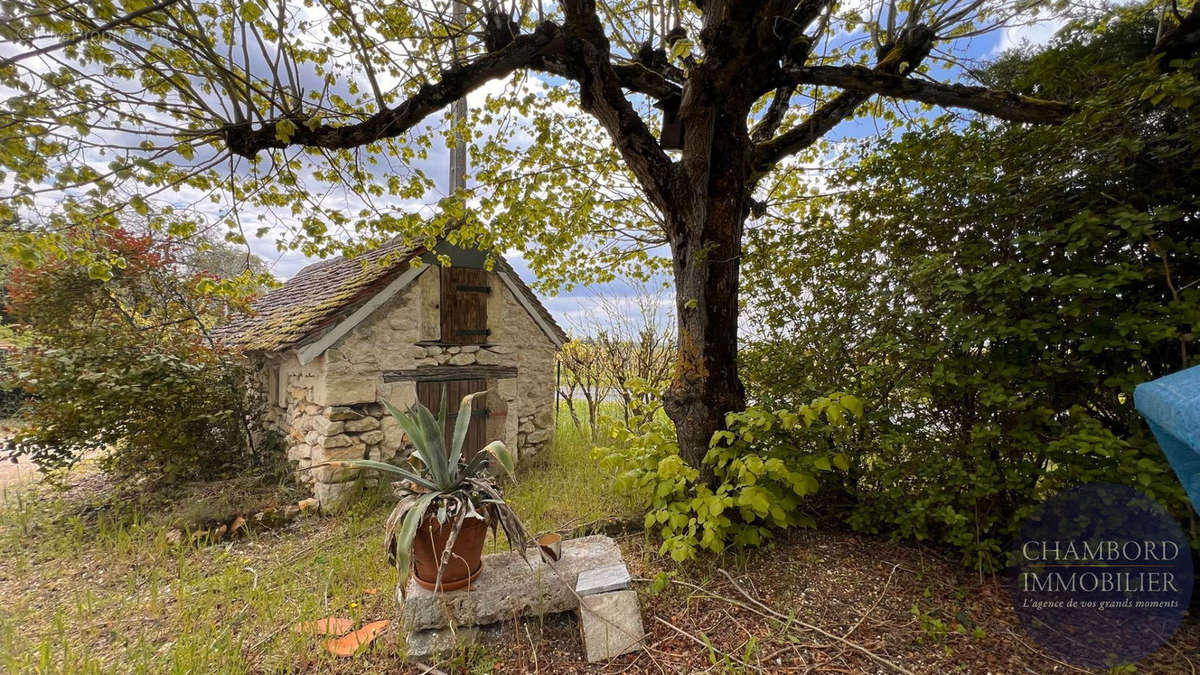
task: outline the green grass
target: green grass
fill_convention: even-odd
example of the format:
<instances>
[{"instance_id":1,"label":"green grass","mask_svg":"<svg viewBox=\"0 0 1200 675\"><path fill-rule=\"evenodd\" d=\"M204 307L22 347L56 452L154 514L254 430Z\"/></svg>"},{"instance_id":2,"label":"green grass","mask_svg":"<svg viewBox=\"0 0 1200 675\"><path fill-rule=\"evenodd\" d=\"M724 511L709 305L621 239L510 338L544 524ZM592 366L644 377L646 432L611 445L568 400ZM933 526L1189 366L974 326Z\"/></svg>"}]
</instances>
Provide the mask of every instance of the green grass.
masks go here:
<instances>
[{"instance_id":1,"label":"green grass","mask_svg":"<svg viewBox=\"0 0 1200 675\"><path fill-rule=\"evenodd\" d=\"M227 508L237 502L260 503L277 497L279 488L238 486L234 491L215 485L202 488L204 499L189 493L168 504L106 497L94 504L81 504L73 493L66 498L43 488L10 491L0 510L0 647L0 672L171 672L386 671L396 668L403 644L382 645L356 660L336 660L324 654L316 637L293 633L290 624L336 614L363 621L396 618L394 591L396 574L382 555L382 527L390 507L386 500L367 501L338 518L305 517L283 529L257 531L237 541L204 547L170 545L167 534L178 522L203 520L207 512ZM564 414L559 438L551 449L521 469L518 485L508 486L507 495L532 531L567 528L602 517L627 513L633 506L612 493L610 481L593 468L589 443L579 436ZM244 496L230 501L229 492Z\"/></svg>"},{"instance_id":2,"label":"green grass","mask_svg":"<svg viewBox=\"0 0 1200 675\"><path fill-rule=\"evenodd\" d=\"M532 533L573 529L602 518L626 516L638 512L638 505L626 496L616 493L612 485L613 478L598 469L591 455L593 445L583 432L577 430L564 409L559 420L555 443L543 456L535 457L518 471L517 485L509 485L505 491L506 499Z\"/></svg>"}]
</instances>

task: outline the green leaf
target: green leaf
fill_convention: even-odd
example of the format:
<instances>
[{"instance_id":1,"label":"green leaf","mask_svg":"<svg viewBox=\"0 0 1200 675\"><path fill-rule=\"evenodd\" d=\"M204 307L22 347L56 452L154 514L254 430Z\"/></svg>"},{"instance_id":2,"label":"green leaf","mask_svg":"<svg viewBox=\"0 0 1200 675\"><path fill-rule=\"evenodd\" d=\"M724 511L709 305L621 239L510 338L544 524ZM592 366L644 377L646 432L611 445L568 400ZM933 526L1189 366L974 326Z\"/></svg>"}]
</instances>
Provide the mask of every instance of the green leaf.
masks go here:
<instances>
[{"instance_id":1,"label":"green leaf","mask_svg":"<svg viewBox=\"0 0 1200 675\"><path fill-rule=\"evenodd\" d=\"M239 14L240 18L247 22L253 22L260 18L263 13L263 9L257 0L243 0L239 9Z\"/></svg>"},{"instance_id":2,"label":"green leaf","mask_svg":"<svg viewBox=\"0 0 1200 675\"><path fill-rule=\"evenodd\" d=\"M411 566L411 553L413 540L429 506L440 493L432 492L419 496L404 515L399 529L396 535L395 549L398 578L398 583L402 596L406 593L406 588Z\"/></svg>"},{"instance_id":3,"label":"green leaf","mask_svg":"<svg viewBox=\"0 0 1200 675\"><path fill-rule=\"evenodd\" d=\"M453 434L451 454L449 462L451 466L457 466L462 459L462 448L470 424L472 420L472 409L473 401L476 397L486 394L486 390L464 396L461 402ZM442 397L445 398L445 392Z\"/></svg>"},{"instance_id":4,"label":"green leaf","mask_svg":"<svg viewBox=\"0 0 1200 675\"><path fill-rule=\"evenodd\" d=\"M497 440L490 443L480 450L479 454L485 456L490 455L495 457L507 475L515 481L516 480L515 469L515 460L502 441Z\"/></svg>"},{"instance_id":5,"label":"green leaf","mask_svg":"<svg viewBox=\"0 0 1200 675\"><path fill-rule=\"evenodd\" d=\"M769 493L762 487L754 486L744 489L738 497L738 504L742 506L747 506L760 516L766 516L770 509L770 502Z\"/></svg>"},{"instance_id":6,"label":"green leaf","mask_svg":"<svg viewBox=\"0 0 1200 675\"><path fill-rule=\"evenodd\" d=\"M359 459L346 459L326 462L309 467L310 470L318 468L322 466L345 467L376 470L397 475L430 490L438 489L435 484L415 473L394 465L373 460Z\"/></svg>"},{"instance_id":7,"label":"green leaf","mask_svg":"<svg viewBox=\"0 0 1200 675\"><path fill-rule=\"evenodd\" d=\"M297 128L294 122L289 119L284 118L279 120L275 124L275 135L276 139L283 143L289 143Z\"/></svg>"},{"instance_id":8,"label":"green leaf","mask_svg":"<svg viewBox=\"0 0 1200 675\"><path fill-rule=\"evenodd\" d=\"M863 415L864 409L862 401L858 398L850 394L846 394L840 397L840 401L841 405L851 412L856 417L862 417Z\"/></svg>"}]
</instances>

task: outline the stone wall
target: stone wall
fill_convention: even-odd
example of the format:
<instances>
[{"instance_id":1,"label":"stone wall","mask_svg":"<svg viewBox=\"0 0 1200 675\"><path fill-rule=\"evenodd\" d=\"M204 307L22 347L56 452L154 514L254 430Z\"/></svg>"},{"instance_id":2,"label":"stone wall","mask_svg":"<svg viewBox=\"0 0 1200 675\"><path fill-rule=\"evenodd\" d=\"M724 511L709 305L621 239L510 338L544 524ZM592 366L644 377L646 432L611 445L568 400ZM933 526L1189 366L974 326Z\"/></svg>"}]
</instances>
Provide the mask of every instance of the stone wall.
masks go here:
<instances>
[{"instance_id":1,"label":"stone wall","mask_svg":"<svg viewBox=\"0 0 1200 675\"><path fill-rule=\"evenodd\" d=\"M289 460L293 462L300 480L310 485L326 511L342 508L378 479L349 469L307 469L322 462L351 458L390 459L407 454L402 432L381 404L382 399L403 410L416 402L415 381L384 382L383 373L432 366L516 366L517 377L488 380L489 439L502 440L521 461L546 449L552 437L555 373L555 346L498 277L492 274L488 311L490 345L437 345L429 336L438 328L438 269L431 267L318 358L302 366L295 352L259 357L267 378L277 371L283 393L268 402L266 420L284 436Z\"/></svg>"}]
</instances>

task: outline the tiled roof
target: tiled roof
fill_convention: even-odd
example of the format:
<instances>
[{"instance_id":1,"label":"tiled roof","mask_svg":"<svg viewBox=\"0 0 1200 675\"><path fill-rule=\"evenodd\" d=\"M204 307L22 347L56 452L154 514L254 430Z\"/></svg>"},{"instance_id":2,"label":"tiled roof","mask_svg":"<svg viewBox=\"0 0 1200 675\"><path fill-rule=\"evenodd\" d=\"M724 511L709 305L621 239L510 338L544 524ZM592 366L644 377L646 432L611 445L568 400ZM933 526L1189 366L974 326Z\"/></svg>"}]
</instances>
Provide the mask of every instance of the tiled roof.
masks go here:
<instances>
[{"instance_id":1,"label":"tiled roof","mask_svg":"<svg viewBox=\"0 0 1200 675\"><path fill-rule=\"evenodd\" d=\"M280 287L269 292L252 304L250 312L214 330L214 336L226 344L247 351L280 351L299 346L308 337L337 322L352 308L365 301L388 284L396 276L410 267L411 260L425 252L425 247L406 247L398 237L356 258L341 257L315 263L304 268ZM503 258L497 257L496 271L506 273L540 316L557 335L561 344L568 339L546 308Z\"/></svg>"},{"instance_id":2,"label":"tiled roof","mask_svg":"<svg viewBox=\"0 0 1200 675\"><path fill-rule=\"evenodd\" d=\"M303 339L340 318L342 310L366 298L390 282L391 278L407 267L412 258L424 252L424 247L407 247L396 238L354 259L340 257L315 263L304 268L280 287L270 291L252 304L250 313L218 328L214 333L223 343L248 351L278 351L297 346ZM380 264L381 259L390 255L387 264Z\"/></svg>"}]
</instances>

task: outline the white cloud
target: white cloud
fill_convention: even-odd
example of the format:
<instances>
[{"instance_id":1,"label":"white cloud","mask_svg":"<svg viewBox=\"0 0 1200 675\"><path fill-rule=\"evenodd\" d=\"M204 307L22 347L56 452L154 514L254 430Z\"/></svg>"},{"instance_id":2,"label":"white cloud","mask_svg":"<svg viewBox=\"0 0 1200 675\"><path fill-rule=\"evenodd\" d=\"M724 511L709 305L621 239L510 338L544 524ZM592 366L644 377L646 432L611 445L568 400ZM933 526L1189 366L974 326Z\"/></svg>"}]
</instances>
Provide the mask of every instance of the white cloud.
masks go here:
<instances>
[{"instance_id":1,"label":"white cloud","mask_svg":"<svg viewBox=\"0 0 1200 675\"><path fill-rule=\"evenodd\" d=\"M1067 22L1066 18L1058 16L1032 20L1024 24L1006 27L1000 31L997 43L993 50L993 56L1007 50L1025 47L1037 47L1047 44L1059 30L1063 28Z\"/></svg>"}]
</instances>

